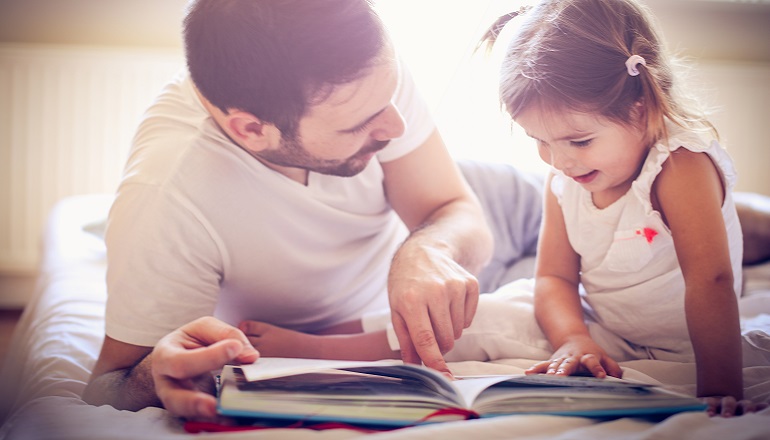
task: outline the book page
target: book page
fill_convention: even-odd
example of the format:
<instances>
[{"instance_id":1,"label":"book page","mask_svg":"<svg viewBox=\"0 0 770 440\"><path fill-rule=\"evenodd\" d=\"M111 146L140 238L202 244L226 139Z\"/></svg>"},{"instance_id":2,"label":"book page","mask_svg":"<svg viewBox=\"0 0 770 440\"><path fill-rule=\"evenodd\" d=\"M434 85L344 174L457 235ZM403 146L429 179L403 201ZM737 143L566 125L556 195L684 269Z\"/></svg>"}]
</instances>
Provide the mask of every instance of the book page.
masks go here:
<instances>
[{"instance_id":1,"label":"book page","mask_svg":"<svg viewBox=\"0 0 770 440\"><path fill-rule=\"evenodd\" d=\"M540 375L519 375L497 381L477 394L471 408L483 415L534 413L565 414L588 416L604 416L617 415L667 413L691 410L700 410L705 407L699 400L689 396L668 392L654 384L613 378L600 379L595 377Z\"/></svg>"},{"instance_id":2,"label":"book page","mask_svg":"<svg viewBox=\"0 0 770 440\"><path fill-rule=\"evenodd\" d=\"M457 379L453 382L454 387L457 389L464 401L464 407L468 409L472 408L474 402L481 393L493 385L508 380L509 376L496 376L485 376L465 377Z\"/></svg>"},{"instance_id":3,"label":"book page","mask_svg":"<svg viewBox=\"0 0 770 440\"><path fill-rule=\"evenodd\" d=\"M289 376L304 373L315 372L324 370L372 366L403 365L403 362L399 360L386 360L369 362L365 361L323 360L315 359L293 358L264 357L259 359L253 364L239 365L247 381L254 381Z\"/></svg>"},{"instance_id":4,"label":"book page","mask_svg":"<svg viewBox=\"0 0 770 440\"><path fill-rule=\"evenodd\" d=\"M360 366L349 370L324 370L253 381L246 380L240 367L226 366L222 372L222 383L219 394L219 414L241 417L256 417L345 421L352 423L383 423L401 426L426 420L439 410L461 406L456 394L447 392L453 389L445 379L434 381L430 370L412 365ZM465 414L447 414L442 420L457 419Z\"/></svg>"},{"instance_id":5,"label":"book page","mask_svg":"<svg viewBox=\"0 0 770 440\"><path fill-rule=\"evenodd\" d=\"M539 374L535 375L517 374L519 375L495 375L461 376L454 382L454 386L466 401L466 408L472 408L477 397L488 388L498 384L508 389L515 388L522 388L535 393L540 392L545 388L580 388L591 389L595 391L601 390L606 392L618 389L637 388L647 388L655 385L610 377L602 379L593 377L573 376L559 376ZM509 394L515 390L505 391Z\"/></svg>"},{"instance_id":6,"label":"book page","mask_svg":"<svg viewBox=\"0 0 770 440\"><path fill-rule=\"evenodd\" d=\"M624 379L608 376L604 378L599 378L591 376L563 376L540 374L533 374L531 375L519 375L511 376L506 382L511 386L515 385L528 386L578 387L611 389L620 388L628 388L649 387L658 386L655 384L642 382L634 380Z\"/></svg>"}]
</instances>

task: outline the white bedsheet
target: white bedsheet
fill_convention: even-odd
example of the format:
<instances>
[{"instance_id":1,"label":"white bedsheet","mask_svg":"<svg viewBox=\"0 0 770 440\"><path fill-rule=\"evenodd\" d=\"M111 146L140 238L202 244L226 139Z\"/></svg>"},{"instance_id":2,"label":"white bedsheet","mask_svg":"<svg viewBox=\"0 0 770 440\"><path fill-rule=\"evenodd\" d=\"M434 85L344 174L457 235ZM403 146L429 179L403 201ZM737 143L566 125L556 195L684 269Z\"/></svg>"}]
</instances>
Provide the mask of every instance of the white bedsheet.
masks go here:
<instances>
[{"instance_id":1,"label":"white bedsheet","mask_svg":"<svg viewBox=\"0 0 770 440\"><path fill-rule=\"evenodd\" d=\"M84 226L98 229L113 197L107 195L90 195L65 199L53 211L45 236L45 257L36 294L25 310L12 340L10 354L0 377L0 416L3 422L0 439L132 439L139 438L172 439L187 437L181 421L160 408L147 408L137 412L120 411L108 406L96 407L85 404L80 398L98 353L103 335L105 290L104 245L98 235L84 230ZM770 439L770 413L769 409L760 413L727 419L707 417L705 413L682 413L656 423L645 419L627 418L603 421L577 417L541 416L515 416L437 424L373 434L340 429L324 431L278 429L272 430L205 434L210 439L306 439L344 439L364 437L375 439L521 438L526 439L623 438ZM749 291L741 304L743 330L758 329L770 334L770 265L747 269ZM626 377L661 381L689 394L694 392L694 365L644 360L622 363ZM531 360L514 359L489 363L473 362L451 363L455 374L518 373L531 364ZM747 398L770 401L770 366L743 369ZM760 339L759 343L770 347L770 341Z\"/></svg>"}]
</instances>

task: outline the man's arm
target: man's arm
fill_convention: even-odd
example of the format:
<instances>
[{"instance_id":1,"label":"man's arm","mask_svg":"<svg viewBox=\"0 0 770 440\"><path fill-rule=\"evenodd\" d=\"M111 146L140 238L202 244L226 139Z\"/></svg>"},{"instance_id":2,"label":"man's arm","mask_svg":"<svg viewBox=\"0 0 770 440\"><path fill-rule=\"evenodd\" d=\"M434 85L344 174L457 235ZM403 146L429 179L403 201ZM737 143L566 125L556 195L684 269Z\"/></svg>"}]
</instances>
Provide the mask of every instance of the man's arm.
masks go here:
<instances>
[{"instance_id":1,"label":"man's arm","mask_svg":"<svg viewBox=\"0 0 770 440\"><path fill-rule=\"evenodd\" d=\"M83 394L83 400L92 405L100 405L109 404L117 409L135 411L148 406L162 406L155 392L150 369L151 362L150 355L153 347L144 347L124 343L106 336L90 379Z\"/></svg>"},{"instance_id":2,"label":"man's arm","mask_svg":"<svg viewBox=\"0 0 770 440\"><path fill-rule=\"evenodd\" d=\"M154 348L131 345L106 337L101 352L83 396L86 402L93 405L108 404L116 408L135 411L148 406L163 406L175 415L189 417L214 417L216 413L216 402L213 396L213 381L209 371L215 370L230 362L251 363L257 360L259 354L240 330L212 317L203 317L189 323L172 332L160 340Z\"/></svg>"},{"instance_id":3,"label":"man's arm","mask_svg":"<svg viewBox=\"0 0 770 440\"><path fill-rule=\"evenodd\" d=\"M388 200L412 233L395 255L389 276L388 288L394 326L405 362L417 363L421 360L427 367L449 372L441 352L449 351L473 318L478 300L478 283L474 275L480 271L491 257L493 246L491 233L486 223L481 206L450 157L438 132L434 131L424 144L405 156L382 164L385 175L385 187Z\"/></svg>"}]
</instances>

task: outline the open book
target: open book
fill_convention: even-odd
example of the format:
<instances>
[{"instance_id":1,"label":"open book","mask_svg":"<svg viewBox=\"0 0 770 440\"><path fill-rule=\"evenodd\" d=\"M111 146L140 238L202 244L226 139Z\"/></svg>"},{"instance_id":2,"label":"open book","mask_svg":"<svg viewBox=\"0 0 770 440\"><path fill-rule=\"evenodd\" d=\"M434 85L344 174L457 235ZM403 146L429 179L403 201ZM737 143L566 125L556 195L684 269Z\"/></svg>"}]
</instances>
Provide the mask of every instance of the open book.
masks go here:
<instances>
[{"instance_id":1,"label":"open book","mask_svg":"<svg viewBox=\"0 0 770 440\"><path fill-rule=\"evenodd\" d=\"M389 426L401 426L461 419L517 414L543 414L597 417L613 417L663 415L686 411L701 411L706 407L696 398L675 393L653 385L611 378L606 379L572 376L521 375L461 377L453 381L428 368L391 361L366 362L271 358L262 358L254 364L241 366L226 366L222 371L218 398L220 415L278 420L295 420Z\"/></svg>"}]
</instances>

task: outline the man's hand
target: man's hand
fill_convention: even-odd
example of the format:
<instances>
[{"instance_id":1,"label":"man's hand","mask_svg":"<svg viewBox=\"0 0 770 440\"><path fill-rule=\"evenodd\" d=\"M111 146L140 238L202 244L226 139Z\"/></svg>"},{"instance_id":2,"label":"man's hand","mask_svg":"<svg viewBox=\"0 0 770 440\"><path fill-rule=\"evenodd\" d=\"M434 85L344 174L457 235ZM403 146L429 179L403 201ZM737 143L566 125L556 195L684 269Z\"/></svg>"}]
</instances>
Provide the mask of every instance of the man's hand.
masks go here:
<instances>
[{"instance_id":1,"label":"man's hand","mask_svg":"<svg viewBox=\"0 0 770 440\"><path fill-rule=\"evenodd\" d=\"M479 288L477 279L456 262L449 258L447 253L429 248L423 248L405 243L394 258L388 281L388 288L393 324L400 346L403 362L419 364L421 362L433 369L451 375L443 356L448 351L453 347L454 342L471 323L478 304Z\"/></svg>"},{"instance_id":2,"label":"man's hand","mask_svg":"<svg viewBox=\"0 0 770 440\"><path fill-rule=\"evenodd\" d=\"M246 337L240 330L212 317L202 317L183 326L161 339L152 352L152 372L156 393L166 409L178 416L194 418L212 418L216 416L216 399L210 394L200 390L196 383L211 372L234 360L241 363L254 363L260 355L251 345Z\"/></svg>"}]
</instances>

